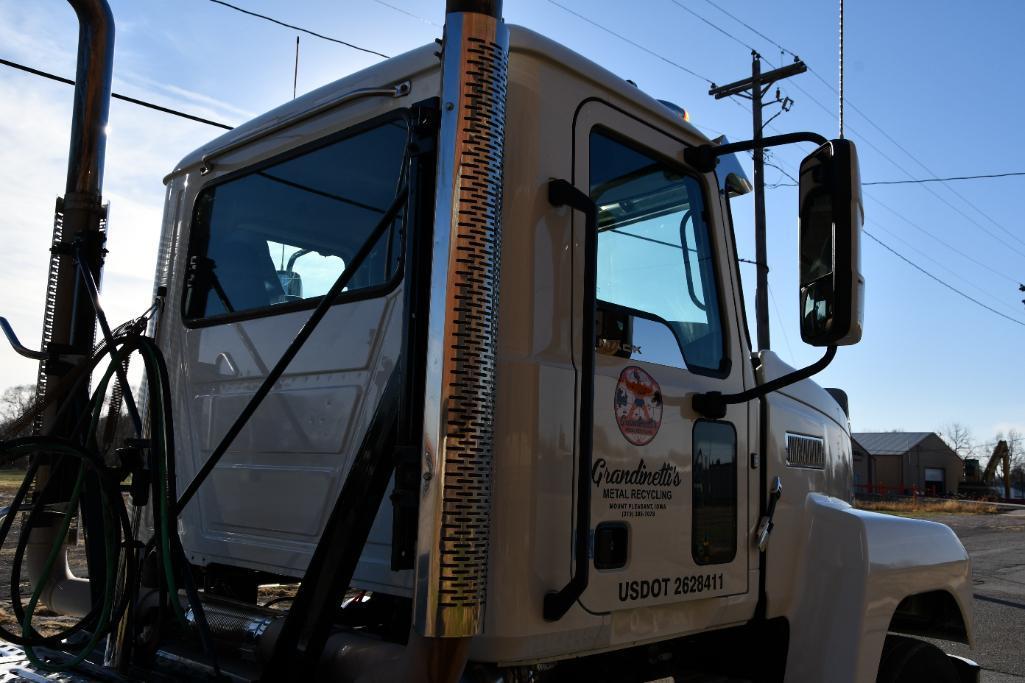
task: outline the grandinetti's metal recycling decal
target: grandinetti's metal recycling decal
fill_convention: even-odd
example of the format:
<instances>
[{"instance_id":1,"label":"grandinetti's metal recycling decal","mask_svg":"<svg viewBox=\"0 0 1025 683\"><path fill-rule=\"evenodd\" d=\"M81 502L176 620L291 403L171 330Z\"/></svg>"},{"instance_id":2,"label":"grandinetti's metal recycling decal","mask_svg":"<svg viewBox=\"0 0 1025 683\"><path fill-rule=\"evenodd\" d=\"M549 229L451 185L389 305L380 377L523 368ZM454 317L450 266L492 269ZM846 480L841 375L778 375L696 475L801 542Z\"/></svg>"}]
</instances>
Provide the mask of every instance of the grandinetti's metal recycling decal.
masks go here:
<instances>
[{"instance_id":1,"label":"grandinetti's metal recycling decal","mask_svg":"<svg viewBox=\"0 0 1025 683\"><path fill-rule=\"evenodd\" d=\"M656 380L644 370L636 366L628 366L621 371L615 393L614 408L617 423L622 434L632 445L643 446L650 442L657 434L661 425L663 408L660 388Z\"/></svg>"},{"instance_id":2,"label":"grandinetti's metal recycling decal","mask_svg":"<svg viewBox=\"0 0 1025 683\"><path fill-rule=\"evenodd\" d=\"M674 492L682 483L681 471L673 464L668 462L649 466L643 458L639 459L636 464L626 467L616 467L609 464L605 458L598 458L593 464L591 474L592 482L597 488L601 499L607 502L609 510L618 513L621 518L655 517L659 512L667 510L673 499Z\"/></svg>"}]
</instances>

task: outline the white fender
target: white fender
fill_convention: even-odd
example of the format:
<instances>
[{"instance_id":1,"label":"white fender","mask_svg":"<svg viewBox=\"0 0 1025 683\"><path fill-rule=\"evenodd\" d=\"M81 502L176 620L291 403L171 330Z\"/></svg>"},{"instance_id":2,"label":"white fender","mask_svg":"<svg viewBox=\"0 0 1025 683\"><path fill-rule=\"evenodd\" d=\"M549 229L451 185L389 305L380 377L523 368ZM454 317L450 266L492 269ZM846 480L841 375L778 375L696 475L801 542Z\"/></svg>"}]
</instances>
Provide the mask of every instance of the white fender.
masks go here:
<instances>
[{"instance_id":1,"label":"white fender","mask_svg":"<svg viewBox=\"0 0 1025 683\"><path fill-rule=\"evenodd\" d=\"M933 591L946 591L955 599L964 621L968 644L973 642L971 611L971 568L968 554L952 530L943 524L857 510L841 500L810 492L805 507L809 528L803 571L794 572L802 583L794 593L798 596L787 615L791 627L786 682L847 682L872 683L876 678L882 646L893 615L903 597ZM769 563L773 561L770 544Z\"/></svg>"}]
</instances>

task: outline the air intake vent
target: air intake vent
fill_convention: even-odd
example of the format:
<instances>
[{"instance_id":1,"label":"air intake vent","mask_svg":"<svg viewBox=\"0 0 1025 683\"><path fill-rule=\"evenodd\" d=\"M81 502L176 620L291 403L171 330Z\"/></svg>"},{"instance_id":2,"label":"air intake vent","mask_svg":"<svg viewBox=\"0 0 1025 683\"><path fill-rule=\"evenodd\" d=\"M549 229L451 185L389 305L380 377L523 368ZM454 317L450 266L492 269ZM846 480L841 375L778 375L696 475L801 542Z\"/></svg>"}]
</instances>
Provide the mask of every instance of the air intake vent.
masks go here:
<instances>
[{"instance_id":1,"label":"air intake vent","mask_svg":"<svg viewBox=\"0 0 1025 683\"><path fill-rule=\"evenodd\" d=\"M823 438L786 433L786 446L787 456L786 463L788 467L823 469L825 464L825 451Z\"/></svg>"}]
</instances>

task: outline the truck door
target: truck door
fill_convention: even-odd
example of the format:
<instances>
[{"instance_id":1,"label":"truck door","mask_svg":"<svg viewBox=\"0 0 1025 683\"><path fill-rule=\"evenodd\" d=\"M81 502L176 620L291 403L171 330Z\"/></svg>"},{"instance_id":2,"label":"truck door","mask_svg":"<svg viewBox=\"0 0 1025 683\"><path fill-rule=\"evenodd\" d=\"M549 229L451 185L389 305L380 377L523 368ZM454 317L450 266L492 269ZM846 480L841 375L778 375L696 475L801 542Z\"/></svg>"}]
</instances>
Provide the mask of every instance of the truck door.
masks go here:
<instances>
[{"instance_id":1,"label":"truck door","mask_svg":"<svg viewBox=\"0 0 1025 683\"><path fill-rule=\"evenodd\" d=\"M181 368L176 394L183 398L177 438L184 455L179 461L179 473L187 483L201 467L320 300L389 209L402 183L409 134L405 112L392 112L208 182L197 191L187 253L194 271L184 286L181 329L176 340L168 344L170 358ZM194 563L242 566L279 574L302 575L401 348L401 214L381 239L206 482L185 512L185 547ZM359 571L388 577L389 547L375 534Z\"/></svg>"},{"instance_id":2,"label":"truck door","mask_svg":"<svg viewBox=\"0 0 1025 683\"><path fill-rule=\"evenodd\" d=\"M590 101L581 106L575 124L574 184L597 204L596 337L591 484L592 565L589 584L580 601L586 609L598 613L649 606L688 603L706 621L725 621L740 606L750 611L757 593L757 554L752 554L749 494L750 461L748 405L731 406L722 421L703 420L691 408L691 395L703 391L742 391L748 364L742 348L727 240L714 181L687 168L682 161L685 143L599 101ZM583 284L585 220L580 215L574 219L575 287ZM574 303L580 312L587 298L577 290ZM721 599L746 593L750 600Z\"/></svg>"}]
</instances>

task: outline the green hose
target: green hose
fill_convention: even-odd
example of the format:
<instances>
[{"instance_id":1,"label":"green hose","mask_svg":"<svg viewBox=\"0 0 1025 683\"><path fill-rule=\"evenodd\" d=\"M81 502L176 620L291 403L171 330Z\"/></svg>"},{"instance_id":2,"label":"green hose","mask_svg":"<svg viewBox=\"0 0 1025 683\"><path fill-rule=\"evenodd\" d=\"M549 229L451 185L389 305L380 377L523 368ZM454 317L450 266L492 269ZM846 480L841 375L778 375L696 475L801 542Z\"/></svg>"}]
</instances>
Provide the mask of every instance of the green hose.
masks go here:
<instances>
[{"instance_id":1,"label":"green hose","mask_svg":"<svg viewBox=\"0 0 1025 683\"><path fill-rule=\"evenodd\" d=\"M146 377L151 384L149 433L153 475L157 477L153 485L153 542L159 552L162 583L169 594L172 611L184 627L186 619L178 594L175 553L181 551L176 528L177 504L170 458L174 458L165 365L153 341L140 336L121 336L114 340L114 353L102 345L84 369L88 374L108 353L110 362L91 395L87 407L69 437L27 437L0 443L0 462L31 455L51 454L56 458L76 457L80 463L64 515L28 602L21 616L21 637L0 628L0 634L22 644L31 663L41 669L53 672L66 671L86 660L129 607L136 588L135 570L129 569L122 580L119 570L123 549L120 543L135 544L133 531L116 477L111 477L95 447L95 439L104 406L104 399L117 368L137 351L142 358ZM42 594L62 556L67 535L90 474L97 476L106 562L101 600L75 625L53 636L44 637L32 627ZM67 659L41 658L34 648L60 649L63 642L77 631L92 630L87 642ZM28 520L24 523L16 557L20 558L29 539L35 515L48 512L42 498L38 498ZM15 612L23 611L16 589L12 585ZM37 471L40 461L36 458L29 470L31 477ZM20 572L20 559L10 579L15 583ZM28 481L20 490L16 501L22 500L27 490ZM11 526L5 523L2 532L5 538ZM195 596L189 592L189 602L195 601Z\"/></svg>"},{"instance_id":2,"label":"green hose","mask_svg":"<svg viewBox=\"0 0 1025 683\"><path fill-rule=\"evenodd\" d=\"M106 493L101 493L104 504L104 514L108 519L104 525L108 567L104 587L101 617L88 642L71 660L63 661L58 665L42 661L36 654L31 645L25 647L26 656L34 666L48 671L57 672L73 667L83 661L92 653L107 627L113 602L112 593L116 576L109 568L116 559L117 552L110 532L109 515L106 504ZM33 631L31 621L43 589L47 583L62 549L72 518L71 512L78 505L86 465L81 464L79 471L58 536L56 537L46 561L42 575L38 581L25 612L23 624L23 637L28 638Z\"/></svg>"},{"instance_id":3,"label":"green hose","mask_svg":"<svg viewBox=\"0 0 1025 683\"><path fill-rule=\"evenodd\" d=\"M111 519L109 501L106 491L101 486L100 491L103 504L105 546L107 558L107 567L102 608L100 619L89 640L82 650L69 661L54 665L41 661L36 654L31 644L25 645L26 655L33 664L49 671L62 671L79 663L92 653L107 627L113 607L113 595L116 574L109 570L117 560L117 546L113 531L115 522ZM31 621L43 590L61 553L73 516L72 511L78 506L87 464L84 460L80 467L59 532L55 537L41 575L37 581L25 613L22 625L23 638L28 639L35 634ZM46 445L46 450L62 452L81 458L79 451L56 439ZM39 444L34 442L22 447L26 449L39 450ZM16 454L20 448L12 448Z\"/></svg>"},{"instance_id":4,"label":"green hose","mask_svg":"<svg viewBox=\"0 0 1025 683\"><path fill-rule=\"evenodd\" d=\"M154 401L160 409L149 411L160 429L152 429L155 438L159 434L160 444L159 456L165 456L156 458L158 466L158 476L160 487L159 501L153 501L158 506L160 525L159 536L166 584L172 608L181 624L187 627L187 622L178 599L178 595L171 558L168 502L170 489L166 468L166 456L169 450L167 440L167 429L163 422L163 395L161 391L153 392ZM144 363L157 363L153 349L147 345L143 349Z\"/></svg>"},{"instance_id":5,"label":"green hose","mask_svg":"<svg viewBox=\"0 0 1025 683\"><path fill-rule=\"evenodd\" d=\"M106 565L104 589L100 619L85 646L70 660L54 665L39 659L31 645L25 645L26 656L32 664L47 671L58 672L75 666L83 661L92 653L108 626L114 600L113 596L116 573L110 570L116 565L118 553L112 531L114 521L110 516L107 493L101 485L100 491L104 521L103 525L106 555ZM28 639L35 631L31 623L40 597L44 588L48 583L58 558L61 554L73 516L73 511L78 507L86 466L85 462L81 463L60 530L55 537L41 575L37 580L24 616L22 627L22 637ZM107 388L115 370L114 362L119 363L132 352L118 352L94 391L90 401L91 418L85 443L91 443L95 436ZM54 450L62 450L59 443L54 443Z\"/></svg>"}]
</instances>

